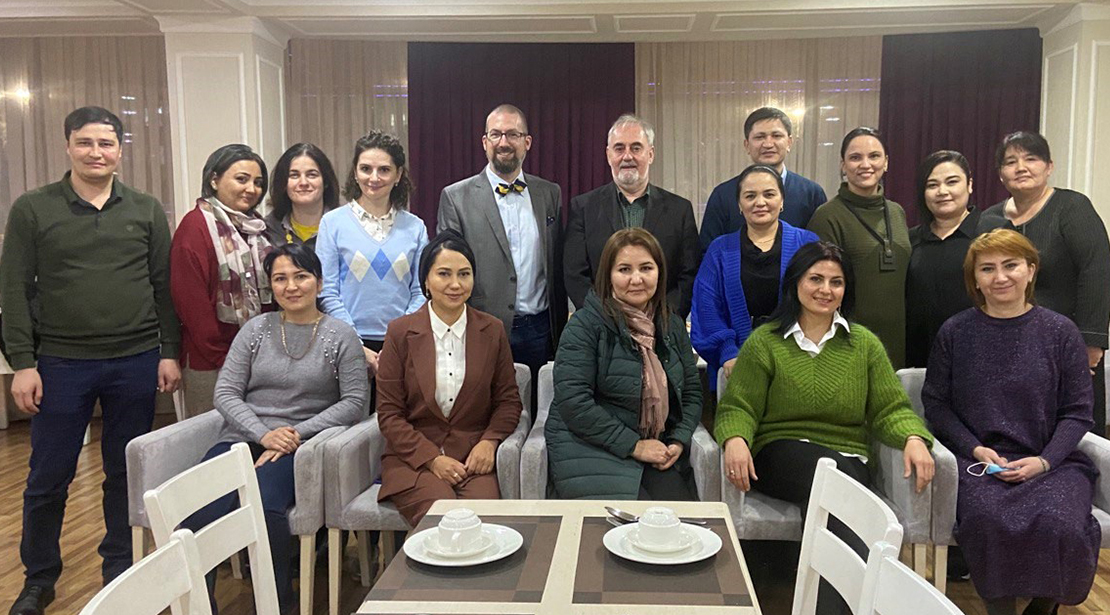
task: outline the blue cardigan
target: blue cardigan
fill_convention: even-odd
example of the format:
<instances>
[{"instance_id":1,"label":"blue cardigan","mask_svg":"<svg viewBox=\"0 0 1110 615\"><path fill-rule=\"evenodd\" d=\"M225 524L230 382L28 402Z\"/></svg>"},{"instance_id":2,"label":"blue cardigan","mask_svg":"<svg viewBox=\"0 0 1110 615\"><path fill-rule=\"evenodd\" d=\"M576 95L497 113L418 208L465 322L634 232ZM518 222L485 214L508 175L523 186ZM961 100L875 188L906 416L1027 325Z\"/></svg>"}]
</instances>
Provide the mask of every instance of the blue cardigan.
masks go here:
<instances>
[{"instance_id":1,"label":"blue cardigan","mask_svg":"<svg viewBox=\"0 0 1110 615\"><path fill-rule=\"evenodd\" d=\"M691 318L691 339L693 347L707 363L710 389L717 390L717 372L723 363L737 356L739 349L753 330L741 281L740 234L742 230L718 237L712 242L703 259L694 284ZM781 221L782 239L780 281L791 258L803 244L819 241L816 234Z\"/></svg>"},{"instance_id":2,"label":"blue cardigan","mask_svg":"<svg viewBox=\"0 0 1110 615\"><path fill-rule=\"evenodd\" d=\"M743 219L738 206L739 175L716 186L709 197L703 217L700 234L701 250L706 251L713 240L722 235L735 232L743 226ZM817 208L828 200L824 191L819 184L796 173L787 171L784 181L784 204L780 219L799 229L807 227L810 219Z\"/></svg>"}]
</instances>

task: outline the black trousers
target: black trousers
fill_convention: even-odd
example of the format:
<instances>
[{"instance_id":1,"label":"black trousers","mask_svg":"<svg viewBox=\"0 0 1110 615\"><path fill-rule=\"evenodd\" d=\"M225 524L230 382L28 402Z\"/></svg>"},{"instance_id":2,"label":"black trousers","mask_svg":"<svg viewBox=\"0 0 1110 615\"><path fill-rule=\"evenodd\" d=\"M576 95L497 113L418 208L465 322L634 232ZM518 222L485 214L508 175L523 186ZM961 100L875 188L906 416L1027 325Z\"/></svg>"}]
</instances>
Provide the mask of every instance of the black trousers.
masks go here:
<instances>
[{"instance_id":1,"label":"black trousers","mask_svg":"<svg viewBox=\"0 0 1110 615\"><path fill-rule=\"evenodd\" d=\"M369 414L376 412L376 378L369 378ZM384 341L365 339L361 340L364 347L378 353L380 353L384 345Z\"/></svg>"},{"instance_id":2,"label":"black trousers","mask_svg":"<svg viewBox=\"0 0 1110 615\"><path fill-rule=\"evenodd\" d=\"M1094 394L1093 413L1094 425L1091 432L1101 437L1105 437L1106 427L1106 393L1105 364L1106 360L1104 355L1094 370L1093 381L1093 390Z\"/></svg>"},{"instance_id":3,"label":"black trousers","mask_svg":"<svg viewBox=\"0 0 1110 615\"><path fill-rule=\"evenodd\" d=\"M696 487L692 475L692 468L687 467L684 471L676 468L681 461L664 471L660 471L649 465L644 465L638 500L675 501L698 501Z\"/></svg>"},{"instance_id":4,"label":"black trousers","mask_svg":"<svg viewBox=\"0 0 1110 615\"><path fill-rule=\"evenodd\" d=\"M768 496L796 504L801 508L804 521L816 466L820 459L829 458L835 461L838 469L865 486L870 486L870 478L865 462L857 457L847 456L818 444L794 440L779 440L764 446L754 458L755 471L759 479L753 482L753 488ZM818 615L850 614L851 610L832 586L822 580L819 587L817 610ZM828 529L866 560L870 548L845 525L835 517L829 516Z\"/></svg>"}]
</instances>

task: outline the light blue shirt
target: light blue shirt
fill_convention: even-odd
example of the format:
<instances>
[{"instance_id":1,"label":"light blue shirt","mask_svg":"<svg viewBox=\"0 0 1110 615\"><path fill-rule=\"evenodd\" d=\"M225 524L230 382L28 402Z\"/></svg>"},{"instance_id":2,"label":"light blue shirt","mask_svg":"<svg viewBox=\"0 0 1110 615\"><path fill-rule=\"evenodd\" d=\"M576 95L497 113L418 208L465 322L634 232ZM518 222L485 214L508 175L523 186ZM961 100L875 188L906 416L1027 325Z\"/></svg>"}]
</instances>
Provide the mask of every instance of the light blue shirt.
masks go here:
<instances>
[{"instance_id":1,"label":"light blue shirt","mask_svg":"<svg viewBox=\"0 0 1110 615\"><path fill-rule=\"evenodd\" d=\"M548 301L543 273L543 257L539 232L528 187L522 192L511 191L505 195L498 194L496 188L500 183L507 183L495 174L490 165L486 165L486 172L510 247L512 259L517 278L515 304L515 315L531 315L539 313L548 308Z\"/></svg>"}]
</instances>

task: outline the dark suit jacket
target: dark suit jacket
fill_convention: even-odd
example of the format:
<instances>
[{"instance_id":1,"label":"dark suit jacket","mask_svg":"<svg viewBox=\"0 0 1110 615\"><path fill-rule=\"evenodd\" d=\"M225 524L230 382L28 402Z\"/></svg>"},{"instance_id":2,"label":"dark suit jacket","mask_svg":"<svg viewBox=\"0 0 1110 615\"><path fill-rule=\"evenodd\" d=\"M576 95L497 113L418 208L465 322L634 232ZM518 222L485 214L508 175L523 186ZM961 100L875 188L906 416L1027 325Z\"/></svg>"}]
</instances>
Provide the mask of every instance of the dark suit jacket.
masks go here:
<instances>
[{"instance_id":1,"label":"dark suit jacket","mask_svg":"<svg viewBox=\"0 0 1110 615\"><path fill-rule=\"evenodd\" d=\"M449 417L444 416L435 399L437 357L427 303L414 313L397 318L388 327L376 378L378 423L386 442L382 465L382 485L379 501L413 487L424 465L442 453L464 463L473 446L483 439L501 441L510 435L517 426L522 410L508 338L499 320L473 308L467 307L466 348L466 371L463 383Z\"/></svg>"},{"instance_id":2,"label":"dark suit jacket","mask_svg":"<svg viewBox=\"0 0 1110 615\"><path fill-rule=\"evenodd\" d=\"M506 331L511 331L515 311L517 274L511 255L510 246L485 169L479 174L446 187L441 193L437 216L437 232L450 229L460 232L475 253L475 285L469 304L498 318L504 323ZM552 353L558 345L559 336L567 320L567 302L563 283L561 250L563 246L561 204L561 191L558 185L533 175L524 174L536 221L544 257L542 261L547 289L552 340Z\"/></svg>"},{"instance_id":3,"label":"dark suit jacket","mask_svg":"<svg viewBox=\"0 0 1110 615\"><path fill-rule=\"evenodd\" d=\"M660 243L666 260L667 300L669 308L684 319L690 312L693 284L698 270L701 253L692 202L651 184L644 220L644 228L653 234ZM564 274L567 293L577 308L581 308L588 292L592 288L603 247L610 236L624 227L615 184L611 183L571 199L570 210L564 247Z\"/></svg>"}]
</instances>

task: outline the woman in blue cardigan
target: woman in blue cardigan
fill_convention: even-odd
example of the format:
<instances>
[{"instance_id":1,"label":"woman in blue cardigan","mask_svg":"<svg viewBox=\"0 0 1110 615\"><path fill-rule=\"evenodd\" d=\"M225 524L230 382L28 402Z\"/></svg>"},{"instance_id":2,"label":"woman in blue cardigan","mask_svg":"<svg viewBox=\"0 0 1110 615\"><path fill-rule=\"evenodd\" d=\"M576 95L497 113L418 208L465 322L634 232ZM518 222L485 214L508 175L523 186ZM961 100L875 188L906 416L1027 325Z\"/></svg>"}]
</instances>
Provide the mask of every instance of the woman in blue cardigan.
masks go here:
<instances>
[{"instance_id":1,"label":"woman in blue cardigan","mask_svg":"<svg viewBox=\"0 0 1110 615\"><path fill-rule=\"evenodd\" d=\"M751 165L739 175L738 204L745 223L739 231L718 237L708 247L695 281L691 317L691 341L698 354L708 363L710 390L717 390L717 370L723 367L726 378L730 375L739 349L755 327L763 323L779 303L781 278L789 261L800 246L819 240L816 234L793 226L779 219L782 210L784 189L782 177L771 166Z\"/></svg>"}]
</instances>

